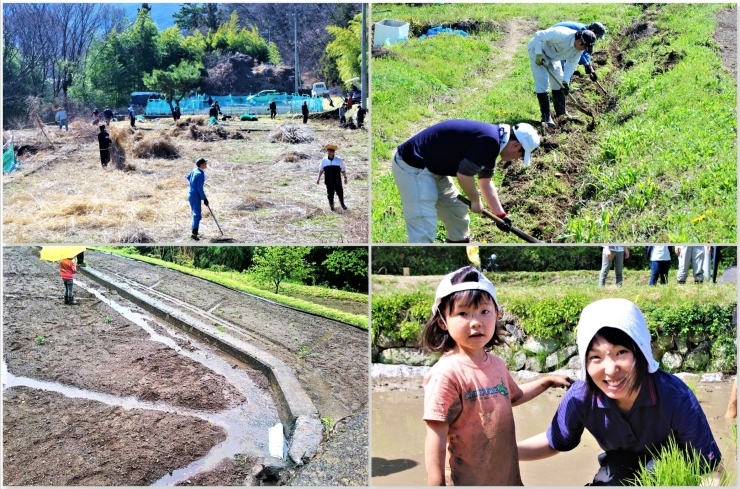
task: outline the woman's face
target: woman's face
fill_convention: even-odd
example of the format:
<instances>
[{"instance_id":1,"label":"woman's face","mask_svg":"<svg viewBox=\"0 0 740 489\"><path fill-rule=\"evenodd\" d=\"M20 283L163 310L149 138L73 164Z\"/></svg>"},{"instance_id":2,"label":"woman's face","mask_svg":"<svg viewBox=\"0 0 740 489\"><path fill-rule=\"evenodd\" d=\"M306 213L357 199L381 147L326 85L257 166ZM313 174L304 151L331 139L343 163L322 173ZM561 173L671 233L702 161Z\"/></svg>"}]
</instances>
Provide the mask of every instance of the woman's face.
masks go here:
<instances>
[{"instance_id":1,"label":"woman's face","mask_svg":"<svg viewBox=\"0 0 740 489\"><path fill-rule=\"evenodd\" d=\"M614 345L603 339L596 338L587 353L586 360L586 369L592 380L601 391L616 402L619 407L629 409L639 393L639 389L631 393L629 389L632 382L632 375L635 365L635 356L633 352L621 345Z\"/></svg>"}]
</instances>

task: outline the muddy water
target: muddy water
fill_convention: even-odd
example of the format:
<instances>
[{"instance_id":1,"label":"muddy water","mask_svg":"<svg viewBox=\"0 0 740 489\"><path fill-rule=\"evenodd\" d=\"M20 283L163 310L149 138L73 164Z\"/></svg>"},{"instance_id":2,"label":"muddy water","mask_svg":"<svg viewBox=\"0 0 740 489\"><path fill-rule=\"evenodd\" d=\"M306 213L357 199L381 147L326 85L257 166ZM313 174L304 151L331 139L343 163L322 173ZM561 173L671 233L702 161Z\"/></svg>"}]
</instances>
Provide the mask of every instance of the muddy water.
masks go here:
<instances>
[{"instance_id":1,"label":"muddy water","mask_svg":"<svg viewBox=\"0 0 740 489\"><path fill-rule=\"evenodd\" d=\"M196 341L181 334L146 313L136 312L110 298L108 291L77 279L75 285L88 291L128 320L145 330L150 336L150 340L163 343L177 352L201 364L217 374L221 375L244 396L245 402L231 409L215 413L184 408L161 402L150 402L138 400L134 397L124 397L77 388L54 382L42 381L14 375L8 371L6 363L2 361L2 374L3 390L19 386L59 393L67 397L91 400L126 409L136 409L160 411L199 418L224 428L228 438L215 446L204 456L185 467L178 469L156 481L154 485L169 485L185 480L200 472L210 470L225 458L231 458L238 454L246 454L259 457L268 455L268 429L279 421L277 410L271 397L260 389L244 370L234 369L235 360L224 357L198 345ZM192 349L181 348L175 339L184 340ZM168 335L157 333L155 325Z\"/></svg>"},{"instance_id":2,"label":"muddy water","mask_svg":"<svg viewBox=\"0 0 740 489\"><path fill-rule=\"evenodd\" d=\"M426 485L426 474L424 464L424 448L425 426L422 420L423 408L423 389L414 389L405 391L372 392L372 486ZM602 451L591 434L585 431L579 446L575 449L544 460L519 463L524 485L582 486L591 481L598 468L596 457ZM726 461L737 453L728 442L730 427L737 420L727 420L724 415L730 395L731 383L700 383L695 391ZM530 401L514 408L517 440L522 440L546 430L559 404L563 391L555 388ZM735 467L735 462L730 462L731 467Z\"/></svg>"}]
</instances>

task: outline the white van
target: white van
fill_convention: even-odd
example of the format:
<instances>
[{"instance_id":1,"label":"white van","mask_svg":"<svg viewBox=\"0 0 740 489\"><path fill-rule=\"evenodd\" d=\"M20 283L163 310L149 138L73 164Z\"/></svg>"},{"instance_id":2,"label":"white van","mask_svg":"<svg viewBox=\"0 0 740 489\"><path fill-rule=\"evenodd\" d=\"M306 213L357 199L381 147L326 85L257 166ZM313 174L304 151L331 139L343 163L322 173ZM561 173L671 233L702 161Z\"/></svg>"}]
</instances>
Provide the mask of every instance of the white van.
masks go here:
<instances>
[{"instance_id":1,"label":"white van","mask_svg":"<svg viewBox=\"0 0 740 489\"><path fill-rule=\"evenodd\" d=\"M325 83L323 82L317 82L312 85L311 96L314 97L322 96L327 92L327 88Z\"/></svg>"}]
</instances>

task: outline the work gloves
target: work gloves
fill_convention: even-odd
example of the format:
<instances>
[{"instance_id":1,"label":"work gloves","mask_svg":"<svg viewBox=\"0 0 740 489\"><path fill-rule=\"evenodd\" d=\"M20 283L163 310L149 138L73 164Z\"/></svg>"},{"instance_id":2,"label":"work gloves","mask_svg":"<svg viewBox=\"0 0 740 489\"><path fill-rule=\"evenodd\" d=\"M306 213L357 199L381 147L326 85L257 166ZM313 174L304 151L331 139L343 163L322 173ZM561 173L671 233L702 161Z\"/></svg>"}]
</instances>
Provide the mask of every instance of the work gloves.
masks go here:
<instances>
[{"instance_id":1,"label":"work gloves","mask_svg":"<svg viewBox=\"0 0 740 489\"><path fill-rule=\"evenodd\" d=\"M585 70L588 75L589 75L590 79L594 82L598 81L598 78L595 72L595 68L591 64L587 64L586 66L585 64Z\"/></svg>"},{"instance_id":2,"label":"work gloves","mask_svg":"<svg viewBox=\"0 0 740 489\"><path fill-rule=\"evenodd\" d=\"M503 222L496 221L496 226L502 231L506 232L510 232L512 227L512 221L510 217L504 212L495 215Z\"/></svg>"},{"instance_id":3,"label":"work gloves","mask_svg":"<svg viewBox=\"0 0 740 489\"><path fill-rule=\"evenodd\" d=\"M562 82L561 85L561 89L564 94L567 95L569 94L570 90L569 84L566 82Z\"/></svg>"},{"instance_id":4,"label":"work gloves","mask_svg":"<svg viewBox=\"0 0 740 489\"><path fill-rule=\"evenodd\" d=\"M208 199L204 199L203 201L205 206L207 207L209 206L209 202Z\"/></svg>"},{"instance_id":5,"label":"work gloves","mask_svg":"<svg viewBox=\"0 0 740 489\"><path fill-rule=\"evenodd\" d=\"M536 54L535 59L535 63L538 65L543 66L545 63L545 58L543 54Z\"/></svg>"}]
</instances>

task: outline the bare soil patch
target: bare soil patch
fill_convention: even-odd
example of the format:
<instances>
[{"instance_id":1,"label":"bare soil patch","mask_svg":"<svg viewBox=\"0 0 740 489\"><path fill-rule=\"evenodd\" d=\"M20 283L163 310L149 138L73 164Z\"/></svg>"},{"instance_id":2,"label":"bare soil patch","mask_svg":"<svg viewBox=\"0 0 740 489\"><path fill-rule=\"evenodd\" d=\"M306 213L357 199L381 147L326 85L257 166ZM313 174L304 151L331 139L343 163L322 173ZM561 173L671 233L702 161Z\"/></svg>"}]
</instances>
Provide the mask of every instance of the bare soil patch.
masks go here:
<instances>
[{"instance_id":1,"label":"bare soil patch","mask_svg":"<svg viewBox=\"0 0 740 489\"><path fill-rule=\"evenodd\" d=\"M368 332L346 324L286 308L227 288L211 284L204 280L161 267L100 252L87 252L85 256L93 267L107 274L123 274L130 279L211 313L236 325L260 348L278 357L291 367L323 417L330 416L335 419L355 413L368 403L367 390L363 388L368 384Z\"/></svg>"},{"instance_id":2,"label":"bare soil patch","mask_svg":"<svg viewBox=\"0 0 740 489\"><path fill-rule=\"evenodd\" d=\"M112 123L111 134L114 139L111 166L101 168L96 135L85 123L73 124L68 132L48 129L51 144L35 129L12 131L18 148L25 147L19 159L19 169L3 176L3 238L7 243L73 243L190 242L191 212L187 199L188 185L185 177L200 156L209 159L205 191L224 233L238 243L365 243L368 238L368 195L369 141L367 131L340 129L334 121L313 120L306 124L289 124L310 138L274 143L269 135L292 116L249 122L233 120L207 127L202 116L186 116L176 123L170 119L139 121L133 131L126 122ZM319 163L325 155L323 148L328 142L339 145L337 154L345 160L349 181L345 188L345 199L350 211L332 213L329 208L324 185L315 185ZM200 233L205 241L221 236L205 207ZM252 208L244 203L253 199L271 204ZM131 192L149 196L131 201ZM285 158L290 153L306 156Z\"/></svg>"},{"instance_id":3,"label":"bare soil patch","mask_svg":"<svg viewBox=\"0 0 740 489\"><path fill-rule=\"evenodd\" d=\"M3 485L44 486L122 486L149 485L171 471L184 466L206 454L210 448L224 439L226 435L223 429L200 419L168 413L134 409L128 410L88 400L68 398L60 394L22 387L16 387L3 392Z\"/></svg>"},{"instance_id":4,"label":"bare soil patch","mask_svg":"<svg viewBox=\"0 0 740 489\"><path fill-rule=\"evenodd\" d=\"M725 9L718 12L717 17L717 22L715 34L715 40L719 46L723 62L723 66L733 77L737 77L737 7Z\"/></svg>"}]
</instances>

